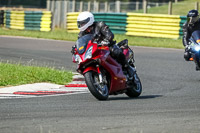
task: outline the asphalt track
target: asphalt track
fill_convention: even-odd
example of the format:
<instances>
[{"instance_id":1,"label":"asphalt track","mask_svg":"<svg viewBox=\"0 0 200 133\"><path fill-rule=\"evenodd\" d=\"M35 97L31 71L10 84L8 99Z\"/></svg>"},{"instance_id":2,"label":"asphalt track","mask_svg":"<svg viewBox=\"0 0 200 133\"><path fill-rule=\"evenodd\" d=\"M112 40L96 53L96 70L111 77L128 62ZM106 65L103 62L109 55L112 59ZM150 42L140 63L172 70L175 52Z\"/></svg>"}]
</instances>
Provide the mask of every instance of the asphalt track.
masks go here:
<instances>
[{"instance_id":1,"label":"asphalt track","mask_svg":"<svg viewBox=\"0 0 200 133\"><path fill-rule=\"evenodd\" d=\"M25 98L15 99L0 99L0 133L79 133L123 133L127 132L132 133L200 133L200 72L195 72L195 66L193 62L185 62L183 58L183 50L139 47L132 47L135 53L136 64L138 73L141 79L143 87L143 93L139 98L131 99L124 95L111 96L108 101L97 101L90 93L70 95L65 95L50 97ZM0 60L5 61L44 66L49 66L59 68L63 68L74 71L76 67L71 61L71 55L70 50L74 42L58 41L39 39L32 39L8 37L0 37Z\"/></svg>"}]
</instances>

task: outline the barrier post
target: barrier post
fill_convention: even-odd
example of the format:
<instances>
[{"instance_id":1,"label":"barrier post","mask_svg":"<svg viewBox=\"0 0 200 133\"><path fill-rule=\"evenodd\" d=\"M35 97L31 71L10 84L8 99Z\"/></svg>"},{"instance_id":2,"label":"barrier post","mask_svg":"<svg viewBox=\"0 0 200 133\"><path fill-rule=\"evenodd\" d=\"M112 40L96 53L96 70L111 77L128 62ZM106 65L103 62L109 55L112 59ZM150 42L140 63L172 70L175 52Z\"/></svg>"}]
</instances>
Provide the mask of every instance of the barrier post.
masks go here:
<instances>
[{"instance_id":1,"label":"barrier post","mask_svg":"<svg viewBox=\"0 0 200 133\"><path fill-rule=\"evenodd\" d=\"M61 9L60 22L60 27L63 29L67 28L66 27L66 16L67 6L67 2L69 1L61 1Z\"/></svg>"},{"instance_id":2,"label":"barrier post","mask_svg":"<svg viewBox=\"0 0 200 133\"><path fill-rule=\"evenodd\" d=\"M51 9L51 1L49 0L47 0L47 10L50 11Z\"/></svg>"},{"instance_id":3,"label":"barrier post","mask_svg":"<svg viewBox=\"0 0 200 133\"><path fill-rule=\"evenodd\" d=\"M136 11L140 10L139 9L139 1L136 1Z\"/></svg>"},{"instance_id":4,"label":"barrier post","mask_svg":"<svg viewBox=\"0 0 200 133\"><path fill-rule=\"evenodd\" d=\"M106 1L104 5L105 5L105 10L103 11L108 12L108 2Z\"/></svg>"},{"instance_id":5,"label":"barrier post","mask_svg":"<svg viewBox=\"0 0 200 133\"><path fill-rule=\"evenodd\" d=\"M61 1L56 1L56 5L55 14L54 18L55 16L55 20L54 23L55 21L55 26L58 28L60 28L60 14L61 10L60 12L61 8L60 10L61 6Z\"/></svg>"},{"instance_id":6,"label":"barrier post","mask_svg":"<svg viewBox=\"0 0 200 133\"><path fill-rule=\"evenodd\" d=\"M55 5L55 1L53 0L49 2L51 2L51 7L50 11L54 12Z\"/></svg>"},{"instance_id":7,"label":"barrier post","mask_svg":"<svg viewBox=\"0 0 200 133\"><path fill-rule=\"evenodd\" d=\"M120 1L116 1L116 10L114 11L119 12L120 12Z\"/></svg>"},{"instance_id":8,"label":"barrier post","mask_svg":"<svg viewBox=\"0 0 200 133\"><path fill-rule=\"evenodd\" d=\"M172 15L172 3L173 2L169 1L168 10L168 14L171 15Z\"/></svg>"},{"instance_id":9,"label":"barrier post","mask_svg":"<svg viewBox=\"0 0 200 133\"><path fill-rule=\"evenodd\" d=\"M199 8L199 2L195 2L195 9L198 10Z\"/></svg>"},{"instance_id":10,"label":"barrier post","mask_svg":"<svg viewBox=\"0 0 200 133\"><path fill-rule=\"evenodd\" d=\"M96 7L95 5L96 11L97 12L99 12L99 2L96 2Z\"/></svg>"},{"instance_id":11,"label":"barrier post","mask_svg":"<svg viewBox=\"0 0 200 133\"><path fill-rule=\"evenodd\" d=\"M159 3L156 3L156 7L159 7Z\"/></svg>"},{"instance_id":12,"label":"barrier post","mask_svg":"<svg viewBox=\"0 0 200 133\"><path fill-rule=\"evenodd\" d=\"M147 13L147 0L143 0L143 12L146 13Z\"/></svg>"},{"instance_id":13,"label":"barrier post","mask_svg":"<svg viewBox=\"0 0 200 133\"><path fill-rule=\"evenodd\" d=\"M94 1L94 12L99 12L99 2L98 2L95 0Z\"/></svg>"},{"instance_id":14,"label":"barrier post","mask_svg":"<svg viewBox=\"0 0 200 133\"><path fill-rule=\"evenodd\" d=\"M77 1L73 0L72 5L72 12L75 12L75 6L76 2Z\"/></svg>"},{"instance_id":15,"label":"barrier post","mask_svg":"<svg viewBox=\"0 0 200 133\"><path fill-rule=\"evenodd\" d=\"M83 1L81 1L80 4L80 8L79 12L82 12L83 10Z\"/></svg>"},{"instance_id":16,"label":"barrier post","mask_svg":"<svg viewBox=\"0 0 200 133\"><path fill-rule=\"evenodd\" d=\"M110 4L108 4L108 12L110 12Z\"/></svg>"},{"instance_id":17,"label":"barrier post","mask_svg":"<svg viewBox=\"0 0 200 133\"><path fill-rule=\"evenodd\" d=\"M91 9L91 2L89 0L88 5L88 11L92 10Z\"/></svg>"}]
</instances>

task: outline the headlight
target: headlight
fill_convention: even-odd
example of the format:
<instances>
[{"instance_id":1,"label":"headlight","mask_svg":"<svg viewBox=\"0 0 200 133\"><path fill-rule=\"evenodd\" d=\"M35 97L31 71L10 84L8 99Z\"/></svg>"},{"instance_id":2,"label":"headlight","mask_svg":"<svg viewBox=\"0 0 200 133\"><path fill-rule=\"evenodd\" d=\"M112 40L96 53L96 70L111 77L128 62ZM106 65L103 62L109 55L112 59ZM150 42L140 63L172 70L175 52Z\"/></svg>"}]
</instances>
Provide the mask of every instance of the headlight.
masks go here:
<instances>
[{"instance_id":1,"label":"headlight","mask_svg":"<svg viewBox=\"0 0 200 133\"><path fill-rule=\"evenodd\" d=\"M77 54L76 56L75 54L75 61L78 62L79 65L82 61L81 57Z\"/></svg>"},{"instance_id":2,"label":"headlight","mask_svg":"<svg viewBox=\"0 0 200 133\"><path fill-rule=\"evenodd\" d=\"M200 46L198 45L197 45L194 47L195 51L200 51Z\"/></svg>"},{"instance_id":3,"label":"headlight","mask_svg":"<svg viewBox=\"0 0 200 133\"><path fill-rule=\"evenodd\" d=\"M85 59L83 60L90 59L92 56L92 52L93 46L91 46L91 48L90 46L86 52L85 57Z\"/></svg>"}]
</instances>

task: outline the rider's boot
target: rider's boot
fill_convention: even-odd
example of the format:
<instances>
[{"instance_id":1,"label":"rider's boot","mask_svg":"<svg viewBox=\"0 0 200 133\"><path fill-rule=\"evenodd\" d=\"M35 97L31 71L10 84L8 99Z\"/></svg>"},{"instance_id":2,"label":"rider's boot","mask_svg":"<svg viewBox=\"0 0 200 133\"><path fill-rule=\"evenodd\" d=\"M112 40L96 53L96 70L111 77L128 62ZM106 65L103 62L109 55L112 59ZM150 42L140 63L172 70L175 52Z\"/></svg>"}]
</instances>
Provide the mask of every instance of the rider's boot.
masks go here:
<instances>
[{"instance_id":1,"label":"rider's boot","mask_svg":"<svg viewBox=\"0 0 200 133\"><path fill-rule=\"evenodd\" d=\"M136 69L132 67L127 63L126 64L124 67L127 71L129 76L129 80L132 80L133 79L135 74L136 74Z\"/></svg>"},{"instance_id":2,"label":"rider's boot","mask_svg":"<svg viewBox=\"0 0 200 133\"><path fill-rule=\"evenodd\" d=\"M184 58L186 61L190 61L191 56L188 51L185 51L184 54Z\"/></svg>"}]
</instances>

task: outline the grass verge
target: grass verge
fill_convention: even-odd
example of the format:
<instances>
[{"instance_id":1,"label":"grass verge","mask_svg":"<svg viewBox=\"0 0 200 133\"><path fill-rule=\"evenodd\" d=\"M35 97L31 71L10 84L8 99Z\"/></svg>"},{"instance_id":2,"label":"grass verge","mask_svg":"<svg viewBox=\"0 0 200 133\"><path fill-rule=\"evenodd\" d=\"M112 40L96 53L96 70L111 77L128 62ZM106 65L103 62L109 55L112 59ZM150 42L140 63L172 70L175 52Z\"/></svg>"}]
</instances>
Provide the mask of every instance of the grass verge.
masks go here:
<instances>
[{"instance_id":1,"label":"grass verge","mask_svg":"<svg viewBox=\"0 0 200 133\"><path fill-rule=\"evenodd\" d=\"M129 41L129 45L136 46L141 46L154 47L173 48L179 48L177 49L183 48L183 46L181 40L182 39L176 39L158 38L142 37L130 36L118 34L115 34L115 38L114 39L118 42L124 39L128 39ZM42 38L59 40L76 41L77 39L77 33L69 33L65 30L56 29L53 31L49 32L31 31L13 30L2 28L0 28L0 35L4 35L19 36L31 37L38 38Z\"/></svg>"},{"instance_id":2,"label":"grass verge","mask_svg":"<svg viewBox=\"0 0 200 133\"><path fill-rule=\"evenodd\" d=\"M195 6L196 2L200 2L200 0L183 0L185 1L176 2L178 3L173 2L172 7L172 15L177 15L186 16L189 10L195 9ZM151 7L147 9L147 12L150 14L168 14L168 3L165 3L167 4L161 6L155 7ZM139 11L134 11L132 12L139 13L143 13L143 10L137 10Z\"/></svg>"},{"instance_id":3,"label":"grass verge","mask_svg":"<svg viewBox=\"0 0 200 133\"><path fill-rule=\"evenodd\" d=\"M42 67L28 66L24 66L19 64L15 64L1 63L0 61L0 86L14 86L18 85L35 83L46 82L58 84L63 84L63 85L71 81L72 81L72 72L70 72L62 70L57 70L53 68Z\"/></svg>"}]
</instances>

